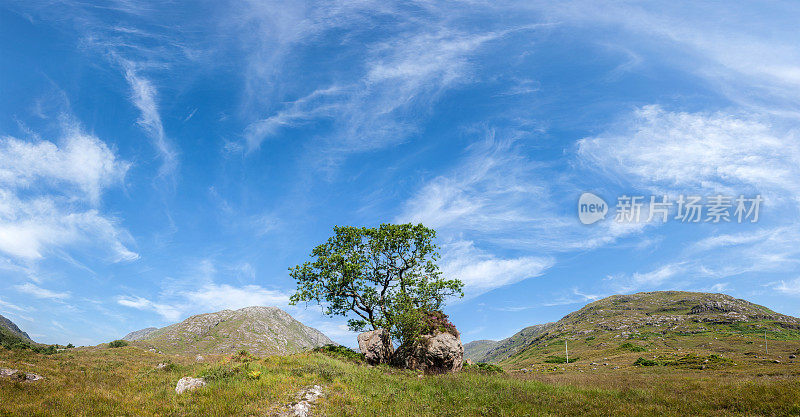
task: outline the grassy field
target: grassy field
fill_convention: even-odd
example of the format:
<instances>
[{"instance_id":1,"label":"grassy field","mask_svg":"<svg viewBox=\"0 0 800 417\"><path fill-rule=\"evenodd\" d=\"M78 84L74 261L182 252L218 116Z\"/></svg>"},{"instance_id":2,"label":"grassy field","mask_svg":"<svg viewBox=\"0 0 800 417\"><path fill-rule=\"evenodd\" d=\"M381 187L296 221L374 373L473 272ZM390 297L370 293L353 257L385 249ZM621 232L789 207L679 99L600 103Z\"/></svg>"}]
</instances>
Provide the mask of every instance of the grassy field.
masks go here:
<instances>
[{"instance_id":1,"label":"grassy field","mask_svg":"<svg viewBox=\"0 0 800 417\"><path fill-rule=\"evenodd\" d=\"M549 367L537 371L488 374L472 369L453 375L429 376L383 367L370 367L356 361L312 353L264 358L246 357L206 357L205 362L195 362L193 358L155 354L133 346L117 348L81 348L50 355L0 349L0 367L14 368L43 375L48 379L28 384L0 378L0 415L53 416L265 416L274 415L293 401L297 391L314 384L323 386L327 396L313 409L316 416L466 416L601 415L685 416L690 415L800 415L800 385L797 365L781 364L776 367L736 366L705 370L668 366L636 367L628 365L612 371L606 366L594 371L577 364L543 365ZM209 382L207 387L180 396L174 393L175 383L183 376L205 376ZM157 363L170 362L166 369L155 369Z\"/></svg>"}]
</instances>

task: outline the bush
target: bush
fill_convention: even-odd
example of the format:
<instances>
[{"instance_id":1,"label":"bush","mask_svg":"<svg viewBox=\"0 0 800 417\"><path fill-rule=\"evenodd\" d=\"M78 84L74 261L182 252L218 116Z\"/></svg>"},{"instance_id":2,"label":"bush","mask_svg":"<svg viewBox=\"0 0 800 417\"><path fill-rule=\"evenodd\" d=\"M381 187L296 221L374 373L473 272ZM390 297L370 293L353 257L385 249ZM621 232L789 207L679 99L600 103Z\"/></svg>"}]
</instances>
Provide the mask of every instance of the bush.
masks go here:
<instances>
[{"instance_id":1,"label":"bush","mask_svg":"<svg viewBox=\"0 0 800 417\"><path fill-rule=\"evenodd\" d=\"M58 352L56 345L38 345L27 342L19 341L9 342L11 341L6 341L2 343L2 347L9 350L30 350L36 353L48 355L54 354Z\"/></svg>"},{"instance_id":2,"label":"bush","mask_svg":"<svg viewBox=\"0 0 800 417\"><path fill-rule=\"evenodd\" d=\"M628 350L632 352L643 352L647 351L647 349L641 346L636 345L629 342L627 342L619 346L622 349Z\"/></svg>"},{"instance_id":3,"label":"bush","mask_svg":"<svg viewBox=\"0 0 800 417\"><path fill-rule=\"evenodd\" d=\"M503 373L505 372L503 368L497 365L488 363L479 363L481 362L471 365L464 365L464 369L468 371L473 371L490 374Z\"/></svg>"},{"instance_id":4,"label":"bush","mask_svg":"<svg viewBox=\"0 0 800 417\"><path fill-rule=\"evenodd\" d=\"M658 362L654 361L655 360L646 359L642 357L639 357L634 363L633 365L638 366L654 366L658 365Z\"/></svg>"},{"instance_id":5,"label":"bush","mask_svg":"<svg viewBox=\"0 0 800 417\"><path fill-rule=\"evenodd\" d=\"M449 333L459 338L459 333L453 323L449 321L449 317L444 313L437 310L423 312L423 334L431 334L436 332Z\"/></svg>"},{"instance_id":6,"label":"bush","mask_svg":"<svg viewBox=\"0 0 800 417\"><path fill-rule=\"evenodd\" d=\"M314 352L322 353L335 358L342 359L357 361L359 362L364 360L364 354L357 352L354 350L344 346L332 344L327 344L323 346L313 349L313 353Z\"/></svg>"},{"instance_id":7,"label":"bush","mask_svg":"<svg viewBox=\"0 0 800 417\"><path fill-rule=\"evenodd\" d=\"M234 362L249 362L254 360L257 359L257 358L244 349L243 349L239 351L238 350L237 354L231 357L230 360Z\"/></svg>"},{"instance_id":8,"label":"bush","mask_svg":"<svg viewBox=\"0 0 800 417\"><path fill-rule=\"evenodd\" d=\"M436 310L430 310L415 308L402 308L393 315L393 320L396 324L396 328L390 331L393 336L397 336L402 346L418 342L421 336L437 333L449 333L459 338L459 333L454 324L450 322L448 316L443 312Z\"/></svg>"},{"instance_id":9,"label":"bush","mask_svg":"<svg viewBox=\"0 0 800 417\"><path fill-rule=\"evenodd\" d=\"M128 346L130 344L126 341L122 340L115 340L111 342L108 345L109 348L116 348Z\"/></svg>"}]
</instances>

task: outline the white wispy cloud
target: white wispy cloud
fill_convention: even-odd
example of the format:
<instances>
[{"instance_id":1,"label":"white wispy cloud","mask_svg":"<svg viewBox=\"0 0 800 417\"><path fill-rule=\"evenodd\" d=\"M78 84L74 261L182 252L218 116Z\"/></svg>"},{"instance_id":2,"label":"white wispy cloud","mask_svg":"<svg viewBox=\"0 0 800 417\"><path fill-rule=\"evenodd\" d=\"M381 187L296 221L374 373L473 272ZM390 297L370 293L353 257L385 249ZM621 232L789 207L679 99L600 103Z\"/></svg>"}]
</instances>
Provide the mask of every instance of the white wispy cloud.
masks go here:
<instances>
[{"instance_id":1,"label":"white wispy cloud","mask_svg":"<svg viewBox=\"0 0 800 417\"><path fill-rule=\"evenodd\" d=\"M21 307L6 301L1 298L0 299L0 308L1 308L5 310L13 310L19 312L29 311L30 307Z\"/></svg>"},{"instance_id":2,"label":"white wispy cloud","mask_svg":"<svg viewBox=\"0 0 800 417\"><path fill-rule=\"evenodd\" d=\"M267 289L258 285L247 285L239 286L207 282L194 289L180 291L168 294L163 294L160 301L152 301L148 298L137 296L118 296L115 301L120 305L141 310L152 311L163 317L166 321L175 321L193 314L217 311L228 309L238 309L251 306L274 306L285 308L289 305L289 295L283 291Z\"/></svg>"},{"instance_id":3,"label":"white wispy cloud","mask_svg":"<svg viewBox=\"0 0 800 417\"><path fill-rule=\"evenodd\" d=\"M256 277L256 270L248 263L216 263L213 259L205 258L191 263L187 268L187 275L181 279L166 281L157 297L145 297L138 295L120 295L115 298L117 304L145 311L153 311L169 322L195 314L204 313L226 309L237 309L250 306L276 306L285 309L289 304L289 295L284 291L266 288L256 284L236 285L225 283L219 283L219 279L233 279L241 282L241 275L245 274L248 282Z\"/></svg>"},{"instance_id":4,"label":"white wispy cloud","mask_svg":"<svg viewBox=\"0 0 800 417\"><path fill-rule=\"evenodd\" d=\"M720 233L701 238L687 247L676 261L685 266L686 279L719 279L748 273L787 272L797 269L800 237L797 220L800 197L800 149L794 131L771 122L771 118L750 113L732 115L718 112L670 112L658 106L646 106L637 110L617 126L598 136L580 140L577 145L577 155L583 166L619 182L629 184L633 190L644 190L667 195L687 194L708 195L719 193L735 196L761 194L766 198L759 211L769 212L768 219L737 233ZM672 267L634 276L630 288L654 287L660 285L677 270Z\"/></svg>"},{"instance_id":5,"label":"white wispy cloud","mask_svg":"<svg viewBox=\"0 0 800 417\"><path fill-rule=\"evenodd\" d=\"M91 203L96 204L105 188L120 183L124 178L130 164L117 158L113 151L102 141L96 137L84 133L76 123L65 119L62 125L64 133L60 146L45 140L31 142L8 136L0 138L0 186L17 189L22 188L73 187L80 191Z\"/></svg>"},{"instance_id":6,"label":"white wispy cloud","mask_svg":"<svg viewBox=\"0 0 800 417\"><path fill-rule=\"evenodd\" d=\"M263 141L279 135L282 129L313 125L323 122L331 124L331 132L321 135L321 157L332 163L343 154L379 149L403 142L413 133L442 93L457 86L475 81L470 58L480 53L483 46L516 30L526 30L532 27L524 26L511 30L470 32L449 27L444 10L429 10L423 22L394 9L393 14L401 21L394 30L385 32L388 36L367 43L365 50L354 58L360 64L348 66L337 82L319 86L299 98L289 100L285 107L274 107L274 101L259 105L271 108L268 116L250 123L243 133L249 151L257 149ZM381 4L360 4L312 11L301 9L285 17L296 23L290 28L279 25L258 26L270 35L279 30L281 46L273 42L258 42L250 61L252 65L250 79L253 91L268 96L274 93L274 65L287 51L288 46L314 35L338 28L358 32L358 22L380 17ZM277 16L288 12L260 11L260 22L274 22ZM349 12L348 18L339 18Z\"/></svg>"},{"instance_id":7,"label":"white wispy cloud","mask_svg":"<svg viewBox=\"0 0 800 417\"><path fill-rule=\"evenodd\" d=\"M172 142L168 138L165 132L157 104L157 90L152 81L141 75L137 69L135 63L125 60L121 60L127 82L131 90L131 98L132 102L140 112L138 123L143 129L151 140L162 161L159 173L163 177L174 176L178 163L177 153Z\"/></svg>"},{"instance_id":8,"label":"white wispy cloud","mask_svg":"<svg viewBox=\"0 0 800 417\"><path fill-rule=\"evenodd\" d=\"M63 300L70 298L71 294L68 292L58 292L42 288L32 283L27 283L23 284L15 285L14 287L17 291L34 296L34 297L42 299Z\"/></svg>"},{"instance_id":9,"label":"white wispy cloud","mask_svg":"<svg viewBox=\"0 0 800 417\"><path fill-rule=\"evenodd\" d=\"M442 270L446 279L458 278L465 284L465 294L469 297L473 297L494 289L515 283L525 279L539 276L554 264L554 259L546 257L525 256L508 258L501 258L476 248L472 241L460 241L443 245Z\"/></svg>"},{"instance_id":10,"label":"white wispy cloud","mask_svg":"<svg viewBox=\"0 0 800 417\"><path fill-rule=\"evenodd\" d=\"M800 278L796 278L788 281L782 280L773 286L773 289L779 292L784 294L796 296L800 295Z\"/></svg>"},{"instance_id":11,"label":"white wispy cloud","mask_svg":"<svg viewBox=\"0 0 800 417\"><path fill-rule=\"evenodd\" d=\"M583 0L571 0L557 3L539 2L527 2L497 5L501 9L512 7L541 13L545 19L557 21L566 26L570 25L610 34L609 39L622 45L638 45L646 56L642 59L666 60L676 68L699 77L709 86L741 105L775 114L789 115L796 118L800 115L800 56L792 40L798 35L792 17L797 15L797 6L791 2L775 2L768 4L756 2L739 2L721 7L707 2L693 2L665 8L658 2L599 2ZM657 57L647 54L654 46L658 51Z\"/></svg>"},{"instance_id":12,"label":"white wispy cloud","mask_svg":"<svg viewBox=\"0 0 800 417\"><path fill-rule=\"evenodd\" d=\"M133 260L139 256L126 247L132 240L127 232L119 227L117 219L101 214L96 207L106 189L122 182L130 164L118 159L112 150L98 138L83 132L75 122L64 118L62 124L64 134L57 143L41 140L27 141L7 136L0 139L0 251L15 258L29 261L43 258L48 250L75 245L85 245L103 247L113 261Z\"/></svg>"},{"instance_id":13,"label":"white wispy cloud","mask_svg":"<svg viewBox=\"0 0 800 417\"><path fill-rule=\"evenodd\" d=\"M213 311L224 309L237 309L249 306L259 305L260 306L283 306L287 305L289 301L289 297L286 293L276 290L269 290L257 285L247 285L239 287L226 284L218 284L210 283L203 286L194 291L189 291L181 294L187 301L196 306L203 306Z\"/></svg>"},{"instance_id":14,"label":"white wispy cloud","mask_svg":"<svg viewBox=\"0 0 800 417\"><path fill-rule=\"evenodd\" d=\"M181 309L168 304L155 303L143 297L124 296L117 297L117 304L127 307L148 311L154 311L166 320L173 322L181 319L183 313Z\"/></svg>"},{"instance_id":15,"label":"white wispy cloud","mask_svg":"<svg viewBox=\"0 0 800 417\"><path fill-rule=\"evenodd\" d=\"M578 143L578 156L589 164L605 172L646 188L666 190L672 193L699 191L741 191L730 187L746 185L762 191L778 194L788 191L792 197L800 197L800 185L796 180L800 175L800 148L793 132L774 129L767 123L748 116L735 116L719 113L692 113L667 111L656 105L649 105L636 110L620 127L596 137L582 139Z\"/></svg>"}]
</instances>

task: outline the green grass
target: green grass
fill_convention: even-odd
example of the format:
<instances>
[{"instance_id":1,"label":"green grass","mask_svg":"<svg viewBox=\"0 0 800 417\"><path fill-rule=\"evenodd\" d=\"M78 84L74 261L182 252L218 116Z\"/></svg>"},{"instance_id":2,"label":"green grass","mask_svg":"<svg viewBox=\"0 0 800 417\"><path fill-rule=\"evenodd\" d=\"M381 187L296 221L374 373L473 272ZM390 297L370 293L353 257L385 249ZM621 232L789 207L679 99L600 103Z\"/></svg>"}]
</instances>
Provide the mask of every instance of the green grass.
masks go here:
<instances>
[{"instance_id":1,"label":"green grass","mask_svg":"<svg viewBox=\"0 0 800 417\"><path fill-rule=\"evenodd\" d=\"M545 364L546 363L554 363L558 364L563 363L572 363L576 362L581 358L577 357L570 357L568 362L566 357L564 356L551 355L544 359Z\"/></svg>"},{"instance_id":2,"label":"green grass","mask_svg":"<svg viewBox=\"0 0 800 417\"><path fill-rule=\"evenodd\" d=\"M603 416L611 415L676 416L800 415L800 389L797 370L788 365L780 368L776 376L758 376L759 370L752 374L740 375L713 369L711 375L679 366L631 367L614 371L583 373L569 370L575 365L564 365L566 372L505 373L487 372L492 366L470 365L457 374L421 376L416 372L381 366L371 367L358 360L330 352L318 352L263 358L241 353L230 357L206 355L206 362L196 362L193 357L158 355L133 346L112 349L96 348L72 349L52 355L43 355L28 351L0 350L0 365L43 375L48 379L34 383L23 383L0 378L0 415L74 416L91 415L135 416L272 416L294 400L297 392L313 384L322 385L327 395L313 411L319 416L529 416L570 415ZM175 383L183 376L205 376L209 385L196 391L178 395L174 392ZM163 369L155 369L158 363L172 363Z\"/></svg>"},{"instance_id":3,"label":"green grass","mask_svg":"<svg viewBox=\"0 0 800 417\"><path fill-rule=\"evenodd\" d=\"M482 372L491 374L494 373L501 373L505 372L503 368L497 365L488 363L478 363L470 365L464 365L464 370L469 371Z\"/></svg>"},{"instance_id":4,"label":"green grass","mask_svg":"<svg viewBox=\"0 0 800 417\"><path fill-rule=\"evenodd\" d=\"M633 344L629 342L627 342L620 345L621 350L622 349L627 350L633 352L644 352L648 350L644 347Z\"/></svg>"},{"instance_id":5,"label":"green grass","mask_svg":"<svg viewBox=\"0 0 800 417\"><path fill-rule=\"evenodd\" d=\"M642 357L639 357L634 363L634 365L639 366L656 366L660 363L654 360L646 359Z\"/></svg>"}]
</instances>

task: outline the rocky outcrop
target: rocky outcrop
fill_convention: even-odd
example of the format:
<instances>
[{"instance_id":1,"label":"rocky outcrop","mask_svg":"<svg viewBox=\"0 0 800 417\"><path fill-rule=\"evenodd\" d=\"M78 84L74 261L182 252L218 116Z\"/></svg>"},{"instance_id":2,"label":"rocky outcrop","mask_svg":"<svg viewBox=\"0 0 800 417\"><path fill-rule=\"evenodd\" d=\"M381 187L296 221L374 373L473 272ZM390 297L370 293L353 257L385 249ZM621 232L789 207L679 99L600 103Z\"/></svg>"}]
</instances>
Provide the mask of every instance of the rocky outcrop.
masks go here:
<instances>
[{"instance_id":1,"label":"rocky outcrop","mask_svg":"<svg viewBox=\"0 0 800 417\"><path fill-rule=\"evenodd\" d=\"M44 379L44 377L33 373L28 373L19 371L14 369L6 368L0 368L0 377L6 378L10 378L15 379L19 381L28 382L38 381Z\"/></svg>"},{"instance_id":2,"label":"rocky outcrop","mask_svg":"<svg viewBox=\"0 0 800 417\"><path fill-rule=\"evenodd\" d=\"M393 357L392 362L395 366L422 371L426 373L437 374L460 371L463 366L464 349L459 336L448 332L437 332L433 334L420 336L418 340L400 347Z\"/></svg>"},{"instance_id":3,"label":"rocky outcrop","mask_svg":"<svg viewBox=\"0 0 800 417\"><path fill-rule=\"evenodd\" d=\"M367 363L374 365L380 364L389 363L391 358L394 353L394 349L389 332L383 328L359 334L357 338L360 351L364 354Z\"/></svg>"},{"instance_id":4,"label":"rocky outcrop","mask_svg":"<svg viewBox=\"0 0 800 417\"><path fill-rule=\"evenodd\" d=\"M181 394L186 391L190 391L206 386L206 381L202 378L182 377L178 382L175 389L176 394Z\"/></svg>"},{"instance_id":5,"label":"rocky outcrop","mask_svg":"<svg viewBox=\"0 0 800 417\"><path fill-rule=\"evenodd\" d=\"M307 417L311 414L311 410L316 402L324 396L323 388L317 384L298 393L297 396L298 401L292 404L287 405L285 411L277 415L280 417Z\"/></svg>"}]
</instances>

